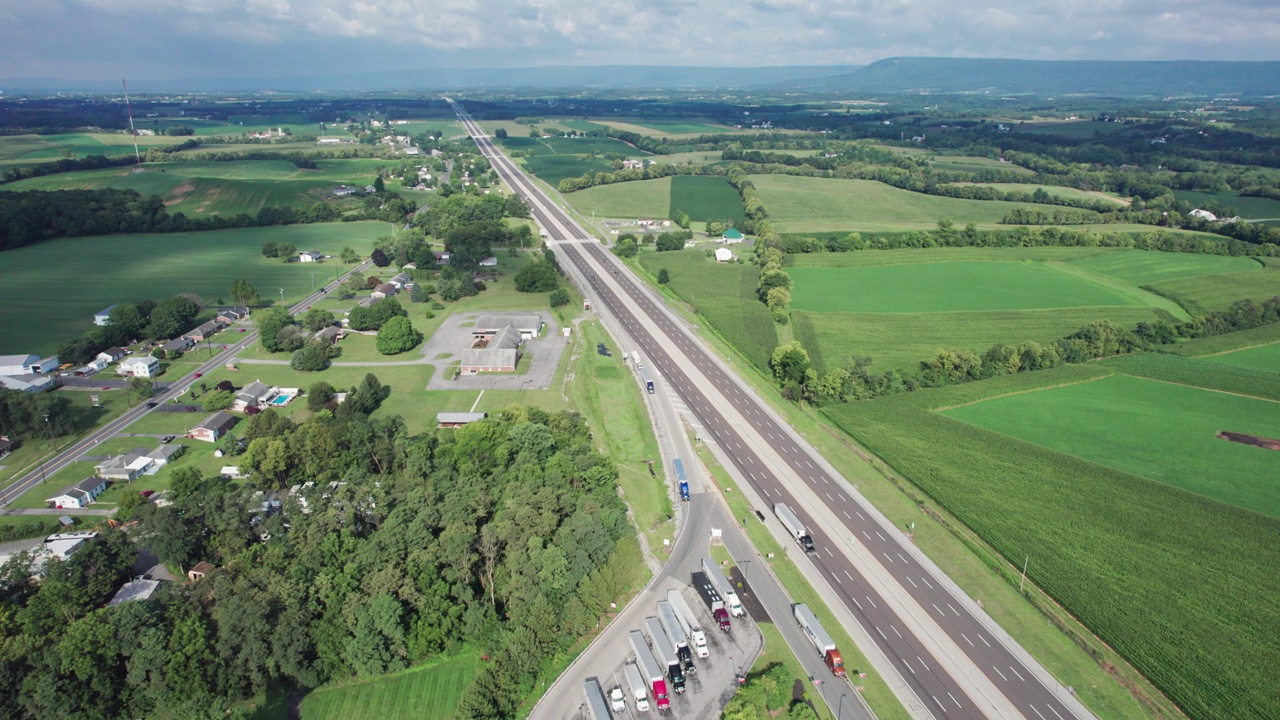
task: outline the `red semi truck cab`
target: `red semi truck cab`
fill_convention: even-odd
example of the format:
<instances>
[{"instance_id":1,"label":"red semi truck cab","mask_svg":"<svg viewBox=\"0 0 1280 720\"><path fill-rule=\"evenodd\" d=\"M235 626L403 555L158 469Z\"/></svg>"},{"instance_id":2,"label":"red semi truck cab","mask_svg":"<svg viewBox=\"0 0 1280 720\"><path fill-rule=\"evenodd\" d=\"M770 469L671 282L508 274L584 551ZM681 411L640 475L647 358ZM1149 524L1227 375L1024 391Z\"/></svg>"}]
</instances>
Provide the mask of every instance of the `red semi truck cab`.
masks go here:
<instances>
[{"instance_id":1,"label":"red semi truck cab","mask_svg":"<svg viewBox=\"0 0 1280 720\"><path fill-rule=\"evenodd\" d=\"M847 673L844 667L843 660L838 650L832 649L825 654L825 662L834 675L840 678L847 678Z\"/></svg>"}]
</instances>

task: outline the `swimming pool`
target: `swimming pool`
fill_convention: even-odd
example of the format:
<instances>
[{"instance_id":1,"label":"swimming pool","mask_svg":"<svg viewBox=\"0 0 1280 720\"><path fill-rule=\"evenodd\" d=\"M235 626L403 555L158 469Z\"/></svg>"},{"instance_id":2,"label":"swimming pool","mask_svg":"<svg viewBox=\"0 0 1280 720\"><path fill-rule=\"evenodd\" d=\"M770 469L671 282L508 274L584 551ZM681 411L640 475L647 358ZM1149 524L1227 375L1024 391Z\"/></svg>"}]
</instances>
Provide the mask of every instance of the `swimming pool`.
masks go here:
<instances>
[{"instance_id":1,"label":"swimming pool","mask_svg":"<svg viewBox=\"0 0 1280 720\"><path fill-rule=\"evenodd\" d=\"M292 397L287 395L278 395L270 401L270 405L283 406L289 403L292 399Z\"/></svg>"}]
</instances>

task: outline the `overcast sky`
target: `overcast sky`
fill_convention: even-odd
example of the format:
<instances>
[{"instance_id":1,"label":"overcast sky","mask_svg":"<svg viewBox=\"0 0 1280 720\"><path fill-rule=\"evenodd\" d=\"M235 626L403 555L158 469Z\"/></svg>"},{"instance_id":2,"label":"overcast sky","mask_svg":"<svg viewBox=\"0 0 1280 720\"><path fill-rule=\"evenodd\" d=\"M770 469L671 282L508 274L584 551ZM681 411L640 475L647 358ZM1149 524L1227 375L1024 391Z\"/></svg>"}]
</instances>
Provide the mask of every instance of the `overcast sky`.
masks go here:
<instances>
[{"instance_id":1,"label":"overcast sky","mask_svg":"<svg viewBox=\"0 0 1280 720\"><path fill-rule=\"evenodd\" d=\"M736 66L862 64L893 56L1009 57L1035 59L1181 59L1280 60L1280 0L249 0L0 0L0 77L51 77L90 80L249 76L303 76L397 68L631 64Z\"/></svg>"}]
</instances>

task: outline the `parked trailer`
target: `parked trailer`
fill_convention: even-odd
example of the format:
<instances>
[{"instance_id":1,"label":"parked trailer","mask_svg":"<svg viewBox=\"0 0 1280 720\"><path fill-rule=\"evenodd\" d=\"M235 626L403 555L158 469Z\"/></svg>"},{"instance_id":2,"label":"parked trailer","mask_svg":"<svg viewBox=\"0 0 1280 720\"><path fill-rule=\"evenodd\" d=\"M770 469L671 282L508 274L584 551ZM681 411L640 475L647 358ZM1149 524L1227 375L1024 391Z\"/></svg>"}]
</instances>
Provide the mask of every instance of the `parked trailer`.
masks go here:
<instances>
[{"instance_id":1,"label":"parked trailer","mask_svg":"<svg viewBox=\"0 0 1280 720\"><path fill-rule=\"evenodd\" d=\"M635 663L628 662L624 664L624 670L623 675L637 711L642 712L647 712L650 706L649 701L649 686Z\"/></svg>"},{"instance_id":2,"label":"parked trailer","mask_svg":"<svg viewBox=\"0 0 1280 720\"><path fill-rule=\"evenodd\" d=\"M584 691L592 720L613 720L612 716L599 683L595 677L589 677L584 684Z\"/></svg>"},{"instance_id":3,"label":"parked trailer","mask_svg":"<svg viewBox=\"0 0 1280 720\"><path fill-rule=\"evenodd\" d=\"M681 623L693 646L695 652L700 659L710 656L705 633L701 628L699 619L686 602L681 592L677 589L669 589L667 596L667 600L675 611L677 618Z\"/></svg>"},{"instance_id":4,"label":"parked trailer","mask_svg":"<svg viewBox=\"0 0 1280 720\"><path fill-rule=\"evenodd\" d=\"M673 460L673 467L676 480L678 484L681 500L686 501L690 500L690 493L688 481L682 460L678 458Z\"/></svg>"},{"instance_id":5,"label":"parked trailer","mask_svg":"<svg viewBox=\"0 0 1280 720\"><path fill-rule=\"evenodd\" d=\"M648 684L653 697L653 701L660 712L668 710L670 705L665 676L662 667L654 657L642 633L636 630L631 630L628 635L632 650L636 657L636 665Z\"/></svg>"},{"instance_id":6,"label":"parked trailer","mask_svg":"<svg viewBox=\"0 0 1280 720\"><path fill-rule=\"evenodd\" d=\"M652 375L648 369L640 365L640 370L641 378L646 390L650 394L654 394L655 390L654 380Z\"/></svg>"},{"instance_id":7,"label":"parked trailer","mask_svg":"<svg viewBox=\"0 0 1280 720\"><path fill-rule=\"evenodd\" d=\"M731 625L728 612L720 595L704 572L693 572L691 578L693 584L722 631L727 632L731 631Z\"/></svg>"},{"instance_id":8,"label":"parked trailer","mask_svg":"<svg viewBox=\"0 0 1280 720\"><path fill-rule=\"evenodd\" d=\"M658 618L667 636L675 647L677 655L686 673L691 674L696 673L696 667L687 636L681 624L677 618L675 611L667 601L658 601Z\"/></svg>"},{"instance_id":9,"label":"parked trailer","mask_svg":"<svg viewBox=\"0 0 1280 720\"><path fill-rule=\"evenodd\" d=\"M734 617L741 617L745 615L745 611L734 589L718 566L709 559L703 558L702 563L703 571L724 600L726 607Z\"/></svg>"},{"instance_id":10,"label":"parked trailer","mask_svg":"<svg viewBox=\"0 0 1280 720\"><path fill-rule=\"evenodd\" d=\"M773 505L775 514L796 542L807 552L814 552L815 550L811 537L807 529L791 509L784 502Z\"/></svg>"},{"instance_id":11,"label":"parked trailer","mask_svg":"<svg viewBox=\"0 0 1280 720\"><path fill-rule=\"evenodd\" d=\"M674 691L680 693L685 692L686 682L679 658L674 647L666 636L657 618L651 616L646 618L645 625L650 642L656 658L660 664L665 664L667 668L667 676Z\"/></svg>"},{"instance_id":12,"label":"parked trailer","mask_svg":"<svg viewBox=\"0 0 1280 720\"><path fill-rule=\"evenodd\" d=\"M793 608L794 615L801 628L817 649L831 671L838 677L843 678L847 676L841 656L833 640L826 632L810 609L805 604L796 604Z\"/></svg>"}]
</instances>

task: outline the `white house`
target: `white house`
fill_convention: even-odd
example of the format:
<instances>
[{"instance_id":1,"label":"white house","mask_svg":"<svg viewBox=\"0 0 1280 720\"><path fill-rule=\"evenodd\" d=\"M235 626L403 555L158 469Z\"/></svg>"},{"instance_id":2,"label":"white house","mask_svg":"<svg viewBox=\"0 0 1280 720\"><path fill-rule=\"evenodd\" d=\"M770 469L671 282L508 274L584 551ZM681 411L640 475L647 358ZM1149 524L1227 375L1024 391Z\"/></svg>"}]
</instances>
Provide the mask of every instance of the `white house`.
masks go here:
<instances>
[{"instance_id":1,"label":"white house","mask_svg":"<svg viewBox=\"0 0 1280 720\"><path fill-rule=\"evenodd\" d=\"M304 251L299 254L299 261L305 263L314 262L318 262L324 258L323 254L317 251Z\"/></svg>"},{"instance_id":2,"label":"white house","mask_svg":"<svg viewBox=\"0 0 1280 720\"><path fill-rule=\"evenodd\" d=\"M54 378L49 375L42 375L29 374L25 375L0 375L0 387L12 390L31 392L40 392L54 387Z\"/></svg>"},{"instance_id":3,"label":"white house","mask_svg":"<svg viewBox=\"0 0 1280 720\"><path fill-rule=\"evenodd\" d=\"M64 489L60 494L47 500L56 508L84 508L97 498L106 489L107 481L103 478L91 477Z\"/></svg>"},{"instance_id":4,"label":"white house","mask_svg":"<svg viewBox=\"0 0 1280 720\"><path fill-rule=\"evenodd\" d=\"M117 374L135 377L153 377L157 375L160 368L160 364L159 360L149 355L131 357L121 362L117 367Z\"/></svg>"},{"instance_id":5,"label":"white house","mask_svg":"<svg viewBox=\"0 0 1280 720\"><path fill-rule=\"evenodd\" d=\"M160 585L159 581L142 577L138 577L124 584L117 592L108 603L108 606L113 606L130 601L140 601L148 599Z\"/></svg>"},{"instance_id":6,"label":"white house","mask_svg":"<svg viewBox=\"0 0 1280 720\"><path fill-rule=\"evenodd\" d=\"M152 458L135 453L128 453L111 457L95 467L98 476L105 479L129 481L131 482L147 472L154 462Z\"/></svg>"},{"instance_id":7,"label":"white house","mask_svg":"<svg viewBox=\"0 0 1280 720\"><path fill-rule=\"evenodd\" d=\"M715 258L718 263L727 263L733 261L734 257L733 253L729 249L721 247L715 250Z\"/></svg>"},{"instance_id":8,"label":"white house","mask_svg":"<svg viewBox=\"0 0 1280 720\"><path fill-rule=\"evenodd\" d=\"M279 389L267 385L259 380L255 381L245 386L238 392L231 408L235 412L246 412L250 407L257 408L265 408L273 398L280 394Z\"/></svg>"},{"instance_id":9,"label":"white house","mask_svg":"<svg viewBox=\"0 0 1280 720\"><path fill-rule=\"evenodd\" d=\"M1218 219L1214 213L1206 210L1197 208L1191 211L1189 215L1208 221L1217 221Z\"/></svg>"},{"instance_id":10,"label":"white house","mask_svg":"<svg viewBox=\"0 0 1280 720\"><path fill-rule=\"evenodd\" d=\"M15 376L45 374L57 369L59 365L59 358L55 355L42 358L36 355L12 355L0 356L0 375Z\"/></svg>"},{"instance_id":11,"label":"white house","mask_svg":"<svg viewBox=\"0 0 1280 720\"><path fill-rule=\"evenodd\" d=\"M110 320L110 313L113 308L117 307L117 305L113 304L94 314L94 324L100 326L105 326L109 324Z\"/></svg>"}]
</instances>

